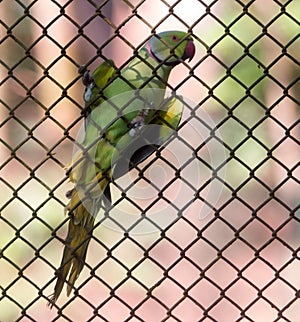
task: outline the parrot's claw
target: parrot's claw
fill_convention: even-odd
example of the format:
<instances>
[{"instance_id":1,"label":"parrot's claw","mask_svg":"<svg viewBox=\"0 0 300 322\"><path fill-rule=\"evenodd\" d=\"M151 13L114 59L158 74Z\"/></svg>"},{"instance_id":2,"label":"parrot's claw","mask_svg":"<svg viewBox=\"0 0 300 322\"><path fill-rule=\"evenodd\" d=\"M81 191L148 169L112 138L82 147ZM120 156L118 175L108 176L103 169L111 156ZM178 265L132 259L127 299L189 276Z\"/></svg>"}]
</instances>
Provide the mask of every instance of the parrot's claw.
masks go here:
<instances>
[{"instance_id":1,"label":"parrot's claw","mask_svg":"<svg viewBox=\"0 0 300 322\"><path fill-rule=\"evenodd\" d=\"M90 75L89 70L85 70L82 76L82 79L83 85L88 86L92 83L94 83L94 79L92 75Z\"/></svg>"},{"instance_id":2,"label":"parrot's claw","mask_svg":"<svg viewBox=\"0 0 300 322\"><path fill-rule=\"evenodd\" d=\"M89 73L89 70L87 70L85 65L82 66L81 65L78 71L82 76L82 82L83 84L86 88L84 95L84 98L85 102L89 102L92 96L92 91L95 86L94 76Z\"/></svg>"},{"instance_id":3,"label":"parrot's claw","mask_svg":"<svg viewBox=\"0 0 300 322\"><path fill-rule=\"evenodd\" d=\"M72 189L66 192L66 198L70 199L72 196L74 189Z\"/></svg>"},{"instance_id":4,"label":"parrot's claw","mask_svg":"<svg viewBox=\"0 0 300 322\"><path fill-rule=\"evenodd\" d=\"M129 131L129 135L132 137L136 136L137 133L140 128L145 125L145 118L149 115L150 109L151 108L145 108L147 109L142 109L138 114L129 124L130 129ZM152 102L151 105L152 107Z\"/></svg>"},{"instance_id":5,"label":"parrot's claw","mask_svg":"<svg viewBox=\"0 0 300 322\"><path fill-rule=\"evenodd\" d=\"M88 86L93 80L93 78L90 74L88 68L87 70L85 65L81 65L78 70L78 72L81 76L82 74L82 82L84 86Z\"/></svg>"},{"instance_id":6,"label":"parrot's claw","mask_svg":"<svg viewBox=\"0 0 300 322\"><path fill-rule=\"evenodd\" d=\"M86 65L80 65L78 69L78 72L81 76L85 71L86 69Z\"/></svg>"},{"instance_id":7,"label":"parrot's claw","mask_svg":"<svg viewBox=\"0 0 300 322\"><path fill-rule=\"evenodd\" d=\"M86 90L84 94L84 99L87 104L91 99L92 95L92 91L95 85L96 84L93 83L89 84L86 88Z\"/></svg>"}]
</instances>

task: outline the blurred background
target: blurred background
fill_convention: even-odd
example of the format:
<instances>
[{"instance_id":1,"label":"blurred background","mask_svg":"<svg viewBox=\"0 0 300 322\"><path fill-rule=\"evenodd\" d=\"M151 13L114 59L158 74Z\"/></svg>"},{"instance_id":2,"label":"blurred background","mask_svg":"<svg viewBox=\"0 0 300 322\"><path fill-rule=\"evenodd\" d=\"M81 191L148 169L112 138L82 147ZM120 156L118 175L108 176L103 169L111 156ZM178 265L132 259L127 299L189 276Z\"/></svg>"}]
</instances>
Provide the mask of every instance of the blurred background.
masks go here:
<instances>
[{"instance_id":1,"label":"blurred background","mask_svg":"<svg viewBox=\"0 0 300 322\"><path fill-rule=\"evenodd\" d=\"M299 33L300 3L296 1L222 1L197 0L91 1L11 1L0 1L0 37L1 43L0 86L0 249L1 321L124 321L130 319L144 321L297 321L300 312L299 295L300 280L299 245L299 138L300 48ZM63 244L56 236L65 238L67 218L63 215L67 200L64 194L72 187L66 178L64 168L72 158L73 143L82 124L83 86L77 68L85 63L91 71L105 59L113 59L120 68L154 32L177 29L192 32L197 53L190 63L175 67L168 84L194 104L186 108L179 135L187 144L175 145L164 153L166 158L171 158L171 154L192 156L198 162L200 177L184 190L193 177L194 167L184 166L181 179L168 186L175 174L162 160L156 168L155 163L145 172L157 185L166 186L165 194L171 203L175 200L183 216L163 229L146 234L125 234L102 225L97 227L89 249L86 266L77 282L78 295L67 298L64 291L55 308L51 310L45 305L54 288L54 273L61 260ZM145 181L138 184L144 190Z\"/></svg>"}]
</instances>

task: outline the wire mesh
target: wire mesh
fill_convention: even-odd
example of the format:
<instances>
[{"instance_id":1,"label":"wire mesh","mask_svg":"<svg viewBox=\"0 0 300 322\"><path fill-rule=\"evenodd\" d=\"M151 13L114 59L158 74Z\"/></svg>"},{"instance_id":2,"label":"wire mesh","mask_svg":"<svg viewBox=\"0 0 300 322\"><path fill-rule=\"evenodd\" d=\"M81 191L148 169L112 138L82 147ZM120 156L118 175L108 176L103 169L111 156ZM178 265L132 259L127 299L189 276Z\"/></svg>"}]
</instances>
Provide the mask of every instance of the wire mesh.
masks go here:
<instances>
[{"instance_id":1,"label":"wire mesh","mask_svg":"<svg viewBox=\"0 0 300 322\"><path fill-rule=\"evenodd\" d=\"M296 0L282 1L199 1L193 0L157 1L0 1L1 17L1 101L0 174L1 284L0 321L57 321L130 321L297 321L299 312L299 158L299 19L300 5ZM142 220L153 209L161 208L171 219L162 226L150 220L154 232L135 235L133 230L113 229L101 218L96 225L84 270L69 299L64 293L51 311L46 305L54 285L54 274L59 265L69 218L63 215L67 201L64 193L72 188L64 169L70 161L74 143L83 121L83 86L77 69L84 64L92 71L102 60L113 59L118 66L125 66L154 31L177 29L191 32L197 49L195 59L175 69L167 86L196 104L187 104L174 147L175 158L167 151L159 151L131 173L134 184L127 187L116 181L117 203L129 210L135 194L130 192L136 185L153 197L141 204ZM200 164L200 182L194 182L195 160ZM176 165L176 156L185 154L188 159ZM211 200L207 197L212 189L221 191ZM201 141L197 133L201 127Z\"/></svg>"}]
</instances>

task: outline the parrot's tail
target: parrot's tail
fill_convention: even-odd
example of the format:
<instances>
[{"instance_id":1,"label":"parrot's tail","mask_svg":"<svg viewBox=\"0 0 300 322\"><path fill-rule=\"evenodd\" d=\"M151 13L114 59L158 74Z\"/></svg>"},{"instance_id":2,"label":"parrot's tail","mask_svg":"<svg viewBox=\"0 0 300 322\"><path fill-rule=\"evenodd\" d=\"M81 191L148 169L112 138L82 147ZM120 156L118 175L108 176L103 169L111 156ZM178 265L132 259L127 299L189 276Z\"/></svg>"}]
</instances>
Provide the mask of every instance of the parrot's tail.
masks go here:
<instances>
[{"instance_id":1,"label":"parrot's tail","mask_svg":"<svg viewBox=\"0 0 300 322\"><path fill-rule=\"evenodd\" d=\"M68 229L68 234L66 240L62 259L60 267L56 273L57 277L57 281L54 289L54 293L51 298L49 305L52 308L59 296L63 288L65 281L67 281L67 295L69 295L75 282L84 266L88 246L92 236L92 232L96 215L100 207L90 204L90 208L88 204L96 201L84 201L84 205L80 200L78 193L75 189L72 192L71 200L67 209L69 212L70 217ZM73 207L75 204L78 200L76 207ZM94 212L90 210L94 208ZM100 200L97 200L99 205Z\"/></svg>"},{"instance_id":2,"label":"parrot's tail","mask_svg":"<svg viewBox=\"0 0 300 322\"><path fill-rule=\"evenodd\" d=\"M91 239L95 219L103 201L103 195L107 195L107 186L109 182L109 176L103 173L100 168L95 165L95 161L91 158L79 152L75 157L69 168L68 173L70 180L75 183L75 188L66 194L70 201L66 209L69 215L69 222L68 231L60 267L56 272L57 278L56 284L49 304L52 309L59 296L63 288L64 283L67 282L67 295L69 296L76 280L84 266L88 246Z\"/></svg>"}]
</instances>

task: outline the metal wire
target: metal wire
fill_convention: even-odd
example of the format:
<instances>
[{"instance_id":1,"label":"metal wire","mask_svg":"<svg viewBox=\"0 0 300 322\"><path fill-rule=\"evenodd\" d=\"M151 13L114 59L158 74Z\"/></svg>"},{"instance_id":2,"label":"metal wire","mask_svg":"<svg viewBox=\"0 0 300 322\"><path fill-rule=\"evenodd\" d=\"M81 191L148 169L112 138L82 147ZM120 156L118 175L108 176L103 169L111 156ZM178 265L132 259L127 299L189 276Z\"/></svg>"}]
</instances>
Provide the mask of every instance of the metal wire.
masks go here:
<instances>
[{"instance_id":1,"label":"metal wire","mask_svg":"<svg viewBox=\"0 0 300 322\"><path fill-rule=\"evenodd\" d=\"M262 319L276 321L296 321L299 310L299 135L299 8L297 0L264 2L265 7L258 1L234 1L231 8L219 1L152 1L152 6L158 8L154 17L149 17L149 1L44 1L51 12L50 18L42 15L43 4L39 1L1 1L3 16L1 20L1 94L0 181L1 279L0 319L4 321L38 320L99 321L257 321ZM99 218L83 274L70 298L62 297L52 311L45 307L54 286L54 273L60 261L68 219L63 216L69 184L64 169L70 160L77 133L83 121L82 85L77 70L82 63L92 70L102 60L110 59L110 53L119 60L120 69L126 65L148 39L171 19L192 34L197 48L196 59L190 63L183 63L181 76L167 85L170 90L190 95L195 104L187 103L175 143L190 155L179 166L174 164L171 157L162 150L134 169L136 177L131 185L124 187L117 181L112 184L119 194L114 203L140 209L140 217L126 228L117 219ZM152 200L141 205L132 198L131 189L142 182L147 183L155 192ZM173 175L161 185L147 176L159 162ZM162 226L148 214L160 207L166 207L170 220ZM223 149L224 154L214 165L208 160L209 144ZM201 168L200 184L194 185L192 171L195 160ZM201 140L187 139L188 132L196 128L203 130ZM153 230L152 234L133 234L146 221ZM222 186L218 200L209 198L208 190ZM136 37L130 26L147 30L145 38ZM179 193L183 199L176 201L176 191L184 186L189 193ZM213 120L213 124L202 117L205 109ZM209 212L205 217L198 214L203 207ZM191 17L187 19L184 9L186 4ZM131 51L130 58L126 58L125 51Z\"/></svg>"}]
</instances>

